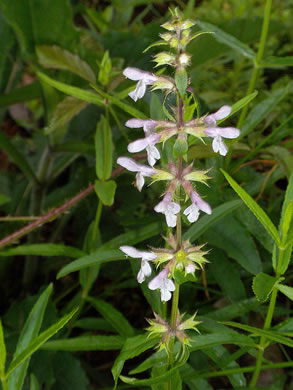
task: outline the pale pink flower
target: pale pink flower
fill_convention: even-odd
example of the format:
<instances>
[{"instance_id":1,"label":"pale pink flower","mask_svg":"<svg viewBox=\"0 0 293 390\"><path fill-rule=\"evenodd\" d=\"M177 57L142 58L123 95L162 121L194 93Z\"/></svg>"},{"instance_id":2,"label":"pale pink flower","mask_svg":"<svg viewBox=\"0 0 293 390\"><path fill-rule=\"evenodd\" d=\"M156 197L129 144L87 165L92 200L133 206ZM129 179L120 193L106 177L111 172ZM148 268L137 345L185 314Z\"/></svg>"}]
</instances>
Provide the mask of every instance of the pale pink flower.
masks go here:
<instances>
[{"instance_id":1,"label":"pale pink flower","mask_svg":"<svg viewBox=\"0 0 293 390\"><path fill-rule=\"evenodd\" d=\"M202 199L196 191L192 191L190 194L190 198L192 202L192 204L184 210L183 214L187 216L188 221L192 223L194 222L198 219L200 210L208 214L211 214L212 212L210 205Z\"/></svg>"},{"instance_id":2,"label":"pale pink flower","mask_svg":"<svg viewBox=\"0 0 293 390\"><path fill-rule=\"evenodd\" d=\"M157 81L157 77L153 74L152 73L143 71L137 68L131 67L127 67L123 72L124 76L134 81L138 81L138 82L135 89L129 93L129 96L135 101L143 97L146 91L146 87L147 85L151 85L153 82Z\"/></svg>"},{"instance_id":3,"label":"pale pink flower","mask_svg":"<svg viewBox=\"0 0 293 390\"><path fill-rule=\"evenodd\" d=\"M148 158L148 162L150 166L154 166L156 162L156 161L160 159L160 154L159 150L155 147L155 144L159 142L161 137L159 134L152 134L143 139L139 139L133 142L128 145L128 151L131 153L139 152L145 149L146 149Z\"/></svg>"},{"instance_id":4,"label":"pale pink flower","mask_svg":"<svg viewBox=\"0 0 293 390\"><path fill-rule=\"evenodd\" d=\"M148 166L143 165L138 163L134 160L130 158L126 157L120 157L117 159L117 163L128 170L132 172L137 172L136 177L136 184L139 191L141 191L142 188L145 182L144 176L145 177L152 177L156 172L155 170Z\"/></svg>"},{"instance_id":5,"label":"pale pink flower","mask_svg":"<svg viewBox=\"0 0 293 390\"><path fill-rule=\"evenodd\" d=\"M121 246L120 249L122 251L128 256L132 257L133 258L141 258L141 266L140 270L137 275L137 280L140 284L141 283L145 280L145 278L150 276L152 271L150 266L148 262L153 260L158 256L151 252L141 251L140 251L135 248L131 246Z\"/></svg>"},{"instance_id":6,"label":"pale pink flower","mask_svg":"<svg viewBox=\"0 0 293 390\"><path fill-rule=\"evenodd\" d=\"M222 106L216 113L208 115L204 120L204 121L209 127L203 131L208 136L213 137L212 147L215 153L219 152L222 157L226 155L228 150L225 144L222 139L223 138L232 139L237 138L240 134L239 129L233 127L229 127L223 128L217 127L217 121L223 119L228 116L231 112L232 108L229 106Z\"/></svg>"},{"instance_id":7,"label":"pale pink flower","mask_svg":"<svg viewBox=\"0 0 293 390\"><path fill-rule=\"evenodd\" d=\"M171 192L167 192L162 201L156 205L154 209L156 212L165 214L166 220L167 225L170 227L175 227L176 225L177 219L177 215L180 211L180 205L174 202L172 202L172 196Z\"/></svg>"},{"instance_id":8,"label":"pale pink flower","mask_svg":"<svg viewBox=\"0 0 293 390\"><path fill-rule=\"evenodd\" d=\"M168 278L169 270L168 268L164 268L154 279L152 279L148 284L149 289L153 290L160 289L161 295L161 301L164 302L170 300L172 295L171 292L175 291L175 286L172 280Z\"/></svg>"}]
</instances>

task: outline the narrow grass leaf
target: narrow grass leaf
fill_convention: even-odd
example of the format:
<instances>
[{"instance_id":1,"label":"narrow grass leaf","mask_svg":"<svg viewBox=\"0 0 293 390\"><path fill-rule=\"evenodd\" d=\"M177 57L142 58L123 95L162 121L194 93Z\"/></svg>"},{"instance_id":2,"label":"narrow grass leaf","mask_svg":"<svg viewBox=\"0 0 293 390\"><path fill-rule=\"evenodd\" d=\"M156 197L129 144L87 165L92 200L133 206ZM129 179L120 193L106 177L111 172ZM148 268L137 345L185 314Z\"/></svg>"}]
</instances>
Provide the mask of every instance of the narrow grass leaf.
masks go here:
<instances>
[{"instance_id":1,"label":"narrow grass leaf","mask_svg":"<svg viewBox=\"0 0 293 390\"><path fill-rule=\"evenodd\" d=\"M215 39L221 43L222 43L228 46L235 51L252 60L256 60L256 55L254 51L247 45L242 42L232 35L225 32L221 29L218 27L210 23L199 21L197 21L197 25L203 30L215 33L211 36Z\"/></svg>"},{"instance_id":2,"label":"narrow grass leaf","mask_svg":"<svg viewBox=\"0 0 293 390\"><path fill-rule=\"evenodd\" d=\"M73 338L48 341L39 348L43 350L58 351L68 351L72 352L85 351L99 351L118 350L122 348L124 342L124 338L120 336L114 335L99 335L95 336L82 336Z\"/></svg>"},{"instance_id":3,"label":"narrow grass leaf","mask_svg":"<svg viewBox=\"0 0 293 390\"><path fill-rule=\"evenodd\" d=\"M239 111L247 105L258 95L258 91L254 91L254 92L237 101L237 102L232 105L232 110L230 114L226 117L225 118L218 121L217 120L217 124L221 124L223 122L228 118L235 114L235 113Z\"/></svg>"},{"instance_id":4,"label":"narrow grass leaf","mask_svg":"<svg viewBox=\"0 0 293 390\"><path fill-rule=\"evenodd\" d=\"M69 246L67 246L60 244L27 244L22 245L1 251L0 252L0 256L4 257L11 256L24 255L47 256L64 256L73 258L77 258L86 255L86 252L81 251L80 249Z\"/></svg>"},{"instance_id":5,"label":"narrow grass leaf","mask_svg":"<svg viewBox=\"0 0 293 390\"><path fill-rule=\"evenodd\" d=\"M263 67L272 68L280 68L293 66L293 56L286 56L282 57L270 56L272 57L268 57L263 60L260 65Z\"/></svg>"},{"instance_id":6,"label":"narrow grass leaf","mask_svg":"<svg viewBox=\"0 0 293 390\"><path fill-rule=\"evenodd\" d=\"M26 102L31 100L40 98L42 94L40 85L39 80L28 85L18 88L17 88L6 94L1 94L0 97L0 107L10 106L11 105L19 103Z\"/></svg>"},{"instance_id":7,"label":"narrow grass leaf","mask_svg":"<svg viewBox=\"0 0 293 390\"><path fill-rule=\"evenodd\" d=\"M71 313L67 314L45 331L43 332L37 337L19 354L16 357L11 363L6 374L7 377L22 363L27 359L37 350L50 338L66 325L74 315L77 312L78 308L75 308Z\"/></svg>"},{"instance_id":8,"label":"narrow grass leaf","mask_svg":"<svg viewBox=\"0 0 293 390\"><path fill-rule=\"evenodd\" d=\"M278 232L276 228L268 216L264 211L246 191L241 187L237 183L228 173L221 169L223 174L231 186L234 190L262 224L278 246L280 246L280 240Z\"/></svg>"},{"instance_id":9,"label":"narrow grass leaf","mask_svg":"<svg viewBox=\"0 0 293 390\"><path fill-rule=\"evenodd\" d=\"M4 334L1 319L0 321L0 372L1 376L4 375L5 370L6 356L6 349L4 337Z\"/></svg>"},{"instance_id":10,"label":"narrow grass leaf","mask_svg":"<svg viewBox=\"0 0 293 390\"><path fill-rule=\"evenodd\" d=\"M35 304L32 309L21 333L17 344L15 353L10 367L16 362L18 358L38 336L43 320L44 315L47 304L53 288L51 283L46 289L40 296ZM29 358L22 362L10 376L8 382L8 390L21 390L27 371L29 363Z\"/></svg>"},{"instance_id":11,"label":"narrow grass leaf","mask_svg":"<svg viewBox=\"0 0 293 390\"><path fill-rule=\"evenodd\" d=\"M190 352L225 344L229 344L254 347L255 345L252 339L245 335L229 332L225 333L221 332L217 332L213 333L207 334L202 335L202 334L194 336L191 341ZM225 322L222 323L226 324Z\"/></svg>"},{"instance_id":12,"label":"narrow grass leaf","mask_svg":"<svg viewBox=\"0 0 293 390\"><path fill-rule=\"evenodd\" d=\"M119 250L101 250L99 249L91 254L83 257L70 263L61 269L57 275L57 279L58 279L70 273L95 265L101 264L107 262L125 259L125 255Z\"/></svg>"},{"instance_id":13,"label":"narrow grass leaf","mask_svg":"<svg viewBox=\"0 0 293 390\"><path fill-rule=\"evenodd\" d=\"M35 375L33 374L31 374L30 377L30 390L40 390L40 386L38 381Z\"/></svg>"},{"instance_id":14,"label":"narrow grass leaf","mask_svg":"<svg viewBox=\"0 0 293 390\"><path fill-rule=\"evenodd\" d=\"M111 326L113 328L122 336L126 337L130 337L134 336L134 329L120 311L119 311L112 305L100 299L92 298L88 298L87 301L89 301L92 305L104 318Z\"/></svg>"},{"instance_id":15,"label":"narrow grass leaf","mask_svg":"<svg viewBox=\"0 0 293 390\"><path fill-rule=\"evenodd\" d=\"M128 377L120 375L119 378L125 383L130 384L134 386L149 386L161 383L166 383L170 381L176 375L178 368L182 366L182 364L179 365L171 369L165 373L159 376L154 377L147 379L138 379L134 377Z\"/></svg>"},{"instance_id":16,"label":"narrow grass leaf","mask_svg":"<svg viewBox=\"0 0 293 390\"><path fill-rule=\"evenodd\" d=\"M289 338L282 335L282 334L275 331L256 328L251 326L237 323L236 322L224 321L223 324L229 326L235 327L239 329L244 330L250 333L254 336L264 336L268 339L277 343L283 344L288 346L292 348L293 346L293 340Z\"/></svg>"},{"instance_id":17,"label":"narrow grass leaf","mask_svg":"<svg viewBox=\"0 0 293 390\"><path fill-rule=\"evenodd\" d=\"M71 96L78 98L78 99L104 107L105 105L103 99L96 94L90 91L89 91L73 86L57 81L40 72L37 72L37 75L39 78L41 80L60 91Z\"/></svg>"},{"instance_id":18,"label":"narrow grass leaf","mask_svg":"<svg viewBox=\"0 0 293 390\"><path fill-rule=\"evenodd\" d=\"M261 102L255 105L253 109L250 112L246 119L241 131L240 135L237 139L238 141L246 136L251 133L260 122L267 117L267 116L287 95L292 85L293 84L289 84L286 88L281 88L271 92L269 96Z\"/></svg>"}]
</instances>

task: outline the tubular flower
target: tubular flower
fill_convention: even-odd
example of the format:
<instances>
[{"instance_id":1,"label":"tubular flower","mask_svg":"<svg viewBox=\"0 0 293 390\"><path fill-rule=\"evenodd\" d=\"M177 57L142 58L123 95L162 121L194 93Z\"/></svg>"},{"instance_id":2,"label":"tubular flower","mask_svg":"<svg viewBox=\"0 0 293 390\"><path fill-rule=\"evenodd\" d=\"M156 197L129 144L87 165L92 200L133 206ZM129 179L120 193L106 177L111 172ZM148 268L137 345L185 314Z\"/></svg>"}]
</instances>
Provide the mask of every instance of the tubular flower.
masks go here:
<instances>
[{"instance_id":1,"label":"tubular flower","mask_svg":"<svg viewBox=\"0 0 293 390\"><path fill-rule=\"evenodd\" d=\"M175 227L176 225L177 219L177 215L180 211L180 205L174 202L172 202L172 196L171 192L167 192L162 201L156 205L154 209L156 212L165 214L166 220L167 225L170 227Z\"/></svg>"},{"instance_id":2,"label":"tubular flower","mask_svg":"<svg viewBox=\"0 0 293 390\"><path fill-rule=\"evenodd\" d=\"M232 139L237 138L240 134L239 129L231 127L221 128L217 127L217 120L223 119L228 116L231 112L232 108L229 106L223 106L215 113L207 116L204 120L205 124L209 126L208 128L203 131L208 136L213 138L212 147L215 153L219 152L222 157L226 155L228 150L225 144L222 139L223 138Z\"/></svg>"},{"instance_id":3,"label":"tubular flower","mask_svg":"<svg viewBox=\"0 0 293 390\"><path fill-rule=\"evenodd\" d=\"M168 278L169 270L168 268L164 268L154 279L152 279L148 284L149 289L153 290L160 289L161 293L161 301L165 302L166 301L170 300L172 295L171 292L175 291L175 286L172 280Z\"/></svg>"},{"instance_id":4,"label":"tubular flower","mask_svg":"<svg viewBox=\"0 0 293 390\"><path fill-rule=\"evenodd\" d=\"M129 96L135 101L143 97L146 91L146 86L151 84L157 80L157 77L153 74L149 72L143 71L137 68L131 67L127 67L123 72L124 76L134 81L138 81L138 82L135 89L129 93Z\"/></svg>"},{"instance_id":5,"label":"tubular flower","mask_svg":"<svg viewBox=\"0 0 293 390\"><path fill-rule=\"evenodd\" d=\"M136 161L126 157L120 157L117 159L117 163L128 170L132 172L137 172L136 177L136 186L140 192L145 182L144 176L145 177L152 177L156 172L155 170L147 166L140 164L136 163Z\"/></svg>"},{"instance_id":6,"label":"tubular flower","mask_svg":"<svg viewBox=\"0 0 293 390\"><path fill-rule=\"evenodd\" d=\"M145 278L151 275L151 267L148 262L154 260L157 256L153 253L152 252L140 251L133 247L129 246L121 246L120 249L123 252L128 256L132 257L133 258L141 258L141 266L140 270L137 275L137 280L140 284L141 283L145 280Z\"/></svg>"},{"instance_id":7,"label":"tubular flower","mask_svg":"<svg viewBox=\"0 0 293 390\"><path fill-rule=\"evenodd\" d=\"M193 190L190 194L190 198L192 202L192 204L183 211L184 215L186 215L189 222L193 223L194 222L198 219L200 210L208 214L211 214L212 212L210 205L202 199L201 198L197 192Z\"/></svg>"},{"instance_id":8,"label":"tubular flower","mask_svg":"<svg viewBox=\"0 0 293 390\"><path fill-rule=\"evenodd\" d=\"M159 160L161 156L159 151L155 146L155 144L159 142L161 137L160 134L152 134L147 137L143 139L139 139L133 142L128 145L128 151L132 153L139 152L145 149L146 149L148 158L148 162L150 166L154 166L157 160Z\"/></svg>"}]
</instances>

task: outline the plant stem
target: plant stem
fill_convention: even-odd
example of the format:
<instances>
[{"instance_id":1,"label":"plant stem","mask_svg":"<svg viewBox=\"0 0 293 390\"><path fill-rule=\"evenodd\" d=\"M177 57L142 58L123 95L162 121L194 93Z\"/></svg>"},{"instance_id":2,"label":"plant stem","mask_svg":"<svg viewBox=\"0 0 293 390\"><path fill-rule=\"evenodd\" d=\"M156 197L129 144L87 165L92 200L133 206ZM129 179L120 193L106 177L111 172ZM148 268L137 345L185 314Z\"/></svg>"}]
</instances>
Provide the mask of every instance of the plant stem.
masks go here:
<instances>
[{"instance_id":1,"label":"plant stem","mask_svg":"<svg viewBox=\"0 0 293 390\"><path fill-rule=\"evenodd\" d=\"M1 380L2 390L8 390L8 387L6 377L1 377Z\"/></svg>"},{"instance_id":2,"label":"plant stem","mask_svg":"<svg viewBox=\"0 0 293 390\"><path fill-rule=\"evenodd\" d=\"M254 372L250 383L249 388L254 388L257 382L261 369L264 352L266 345L266 336L261 336L260 340L259 349L258 353ZM269 305L264 325L263 329L267 330L270 328L274 312L278 292L277 288L274 288L271 294L270 299ZM282 267L284 250L280 248L279 253L277 266L276 275L277 280L280 277L281 273L280 271Z\"/></svg>"}]
</instances>

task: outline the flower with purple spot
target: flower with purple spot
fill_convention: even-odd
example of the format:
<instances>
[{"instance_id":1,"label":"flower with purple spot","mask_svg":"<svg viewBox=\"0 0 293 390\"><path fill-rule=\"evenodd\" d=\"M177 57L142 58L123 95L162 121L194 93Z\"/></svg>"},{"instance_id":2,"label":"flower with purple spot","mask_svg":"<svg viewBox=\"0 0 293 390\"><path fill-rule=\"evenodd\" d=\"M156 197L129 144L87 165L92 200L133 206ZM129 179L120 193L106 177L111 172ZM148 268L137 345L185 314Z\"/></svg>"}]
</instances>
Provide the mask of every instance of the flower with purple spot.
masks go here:
<instances>
[{"instance_id":1,"label":"flower with purple spot","mask_svg":"<svg viewBox=\"0 0 293 390\"><path fill-rule=\"evenodd\" d=\"M140 164L139 164L134 160L127 157L120 157L117 159L117 163L121 166L132 172L137 172L136 177L136 186L140 192L145 182L144 176L145 177L152 177L156 172L153 168Z\"/></svg>"},{"instance_id":2,"label":"flower with purple spot","mask_svg":"<svg viewBox=\"0 0 293 390\"><path fill-rule=\"evenodd\" d=\"M167 192L162 201L156 205L154 209L156 212L165 214L166 220L167 225L170 227L175 227L177 222L177 215L180 211L180 205L175 202L172 201L172 196L171 192Z\"/></svg>"},{"instance_id":3,"label":"flower with purple spot","mask_svg":"<svg viewBox=\"0 0 293 390\"><path fill-rule=\"evenodd\" d=\"M138 82L135 89L129 93L129 96L135 101L142 98L144 95L146 91L146 86L151 84L157 80L157 77L153 74L149 72L143 71L137 68L131 67L127 67L123 72L124 76L125 76L129 79L134 81L138 81Z\"/></svg>"},{"instance_id":4,"label":"flower with purple spot","mask_svg":"<svg viewBox=\"0 0 293 390\"><path fill-rule=\"evenodd\" d=\"M237 138L240 134L239 129L232 127L221 128L217 126L217 121L226 118L231 112L232 108L229 106L222 106L216 113L208 115L204 120L205 124L209 126L208 128L203 131L208 136L213 138L212 147L215 153L219 152L222 157L226 155L228 150L225 144L222 139L222 138L232 139Z\"/></svg>"},{"instance_id":5,"label":"flower with purple spot","mask_svg":"<svg viewBox=\"0 0 293 390\"><path fill-rule=\"evenodd\" d=\"M158 256L151 252L141 251L140 251L135 248L131 246L122 246L121 245L120 250L126 254L126 256L129 256L133 258L141 258L141 267L137 275L137 280L140 284L141 283L145 280L145 278L150 276L152 271L151 272L151 267L148 262L153 260Z\"/></svg>"},{"instance_id":6,"label":"flower with purple spot","mask_svg":"<svg viewBox=\"0 0 293 390\"><path fill-rule=\"evenodd\" d=\"M172 296L171 292L175 291L175 286L172 280L168 278L169 270L168 268L164 268L155 278L151 280L148 284L149 289L154 290L159 289L161 293L161 301L165 302L170 300Z\"/></svg>"}]
</instances>

